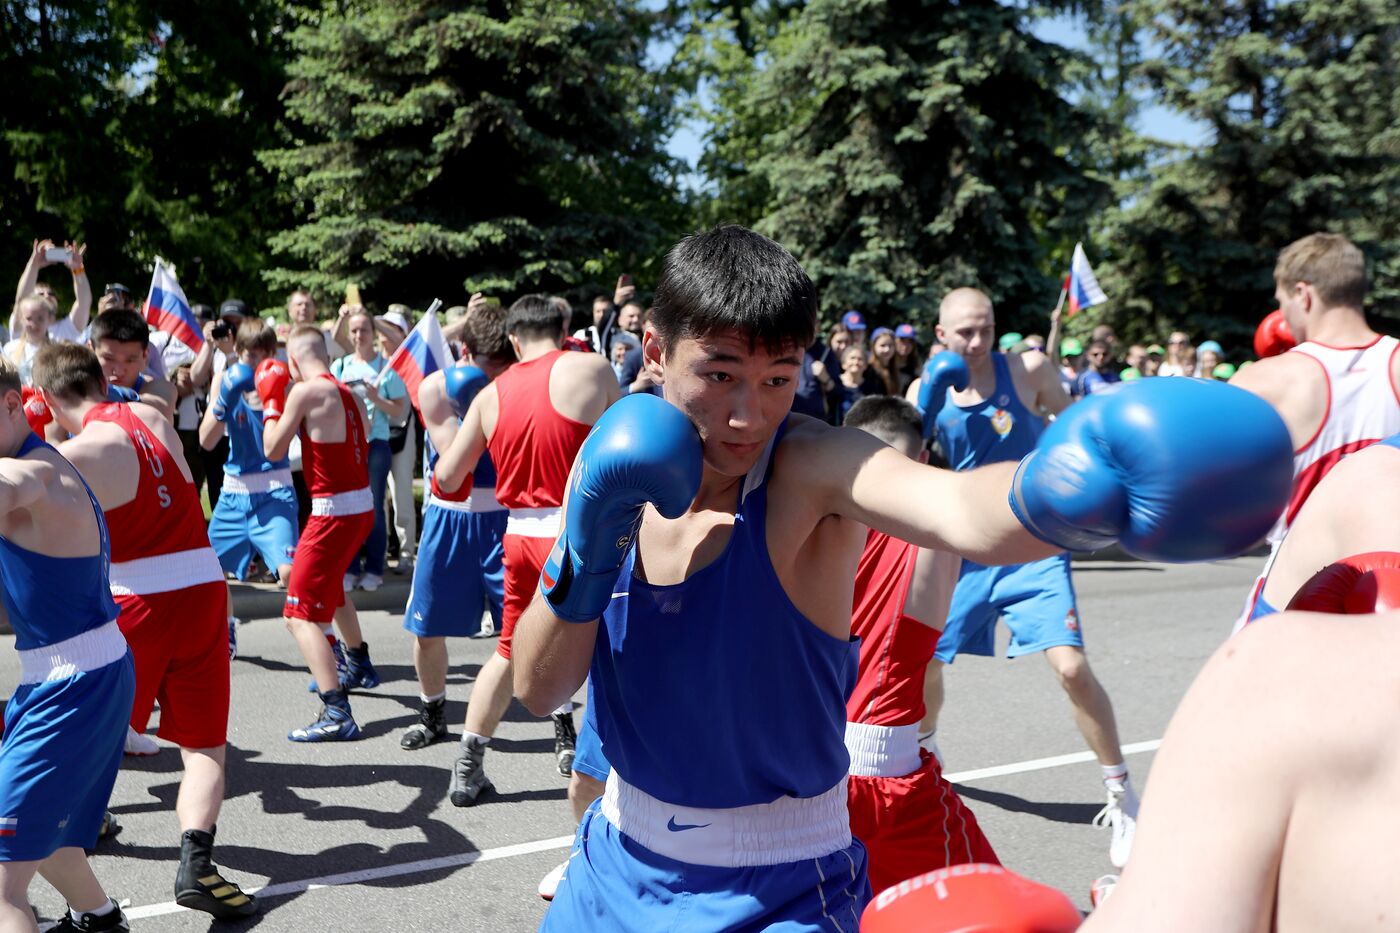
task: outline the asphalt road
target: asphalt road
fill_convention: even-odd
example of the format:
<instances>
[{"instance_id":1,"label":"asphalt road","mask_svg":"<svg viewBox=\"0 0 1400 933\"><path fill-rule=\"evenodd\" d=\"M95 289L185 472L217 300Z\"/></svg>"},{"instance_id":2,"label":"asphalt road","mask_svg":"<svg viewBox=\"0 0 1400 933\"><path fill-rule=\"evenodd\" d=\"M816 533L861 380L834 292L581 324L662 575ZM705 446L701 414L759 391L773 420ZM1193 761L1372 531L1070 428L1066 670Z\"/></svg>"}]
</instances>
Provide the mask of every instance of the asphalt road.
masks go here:
<instances>
[{"instance_id":1,"label":"asphalt road","mask_svg":"<svg viewBox=\"0 0 1400 933\"><path fill-rule=\"evenodd\" d=\"M234 664L227 798L219 825L216 857L228 876L262 892L262 913L240 924L221 924L173 905L173 878L180 840L173 809L180 773L180 754L169 745L153 758L127 758L111 803L125 829L116 840L102 843L92 861L99 876L142 931L355 929L532 931L546 908L535 892L539 878L564 857L573 825L565 797L566 781L555 772L551 726L514 705L487 755L487 770L499 792L472 809L454 809L446 800L448 770L457 748L455 740L412 753L399 749L399 736L415 717L418 702L409 642L397 612L365 611L361 619L385 685L352 699L366 738L354 743L307 746L286 742L285 732L308 721L318 709L294 645L276 618L250 619L240 629L240 657ZM1091 880L1108 871L1108 833L1088 825L1104 801L1098 772L1071 720L1069 706L1046 663L1029 656L1015 661L962 658L949 671L940 742L948 770L1006 865L1066 891L1084 908ZM1091 662L1114 701L1123 742L1130 746L1160 739L1176 703L1206 658L1224 639L1262 559L1246 559L1187 567L1101 561L1075 563L1076 581ZM459 729L471 681L495 641L453 641L448 718ZM63 909L59 895L37 879L30 894L42 917L53 918ZM18 672L11 636L0 637L0 685L15 683ZM1150 747L1127 758L1139 790L1152 760ZM375 595L380 606L401 600L403 585ZM239 601L266 613L276 600L265 597ZM1036 760L1079 754L1079 761L1044 763Z\"/></svg>"}]
</instances>

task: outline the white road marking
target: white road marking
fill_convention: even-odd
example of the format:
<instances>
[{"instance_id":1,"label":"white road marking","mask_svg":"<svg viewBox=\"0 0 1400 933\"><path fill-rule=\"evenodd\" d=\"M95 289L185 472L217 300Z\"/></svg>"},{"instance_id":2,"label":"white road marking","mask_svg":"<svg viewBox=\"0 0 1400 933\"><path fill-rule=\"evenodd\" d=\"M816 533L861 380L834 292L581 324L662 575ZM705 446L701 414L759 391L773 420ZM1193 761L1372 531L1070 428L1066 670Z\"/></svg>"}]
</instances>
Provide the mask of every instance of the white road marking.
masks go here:
<instances>
[{"instance_id":1,"label":"white road marking","mask_svg":"<svg viewBox=\"0 0 1400 933\"><path fill-rule=\"evenodd\" d=\"M461 867L471 864L567 848L573 843L574 835L569 835L441 857L382 866L310 879L272 884L259 888L247 888L247 893L270 897L301 893L322 888L367 882L389 877ZM1007 775L1054 768L1094 760L1093 754L1087 751L953 773L944 775L950 783L963 783ZM171 901L125 910L127 917L135 920L175 913L185 909ZM1156 750L1161 744L1161 739L1124 745L1122 750L1125 756Z\"/></svg>"}]
</instances>

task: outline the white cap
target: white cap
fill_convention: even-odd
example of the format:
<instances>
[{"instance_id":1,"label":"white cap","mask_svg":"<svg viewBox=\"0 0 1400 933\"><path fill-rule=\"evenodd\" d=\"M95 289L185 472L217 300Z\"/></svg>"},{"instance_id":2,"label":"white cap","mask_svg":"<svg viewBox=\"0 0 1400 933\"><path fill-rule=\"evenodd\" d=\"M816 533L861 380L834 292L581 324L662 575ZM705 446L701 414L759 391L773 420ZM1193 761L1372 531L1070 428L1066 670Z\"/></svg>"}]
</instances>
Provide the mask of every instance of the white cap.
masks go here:
<instances>
[{"instance_id":1,"label":"white cap","mask_svg":"<svg viewBox=\"0 0 1400 933\"><path fill-rule=\"evenodd\" d=\"M408 322L404 315L396 311L390 311L378 317L377 319L391 324L397 327L406 335L409 333L410 327Z\"/></svg>"}]
</instances>

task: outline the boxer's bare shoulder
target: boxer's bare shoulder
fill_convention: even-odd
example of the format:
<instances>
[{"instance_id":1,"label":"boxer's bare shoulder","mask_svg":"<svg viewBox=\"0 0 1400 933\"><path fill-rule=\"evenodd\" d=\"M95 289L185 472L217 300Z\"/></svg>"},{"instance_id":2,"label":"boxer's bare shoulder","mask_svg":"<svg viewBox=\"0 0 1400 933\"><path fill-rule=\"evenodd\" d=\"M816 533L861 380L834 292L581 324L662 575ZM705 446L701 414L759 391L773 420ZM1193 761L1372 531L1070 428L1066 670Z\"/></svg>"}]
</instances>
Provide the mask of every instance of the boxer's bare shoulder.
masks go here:
<instances>
[{"instance_id":1,"label":"boxer's bare shoulder","mask_svg":"<svg viewBox=\"0 0 1400 933\"><path fill-rule=\"evenodd\" d=\"M78 557L96 554L96 520L91 503L78 475L62 456L51 450L38 448L22 458L0 458L0 534L20 547L54 557Z\"/></svg>"},{"instance_id":2,"label":"boxer's bare shoulder","mask_svg":"<svg viewBox=\"0 0 1400 933\"><path fill-rule=\"evenodd\" d=\"M147 406L159 411L163 418L173 423L176 406L178 402L178 393L176 387L169 380L159 377L151 377L142 387L140 393L141 401Z\"/></svg>"},{"instance_id":3,"label":"boxer's bare shoulder","mask_svg":"<svg viewBox=\"0 0 1400 933\"><path fill-rule=\"evenodd\" d=\"M1400 617L1283 613L1227 642L1206 665L1177 710L1153 766L1139 820L1132 859L1118 887L1085 927L1087 931L1209 929L1223 931L1350 929L1390 909L1371 900L1368 892L1389 896L1400 860L1390 842L1400 828L1400 815L1385 803L1400 789L1400 758L1392 750L1400 709L1387 699L1400 694L1400 672L1393 668L1394 651L1400 648Z\"/></svg>"},{"instance_id":4,"label":"boxer's bare shoulder","mask_svg":"<svg viewBox=\"0 0 1400 933\"><path fill-rule=\"evenodd\" d=\"M566 352L560 356L550 372L549 385L550 402L560 415L585 424L594 424L605 409L620 397L621 391L614 371L606 358L596 353Z\"/></svg>"},{"instance_id":5,"label":"boxer's bare shoulder","mask_svg":"<svg viewBox=\"0 0 1400 933\"><path fill-rule=\"evenodd\" d=\"M1379 551L1400 551L1400 528L1393 519L1400 511L1400 449L1387 445L1377 444L1348 457L1337 464L1314 490L1299 512L1270 569L1262 596L1271 606L1282 610L1295 593L1318 569L1350 555Z\"/></svg>"},{"instance_id":6,"label":"boxer's bare shoulder","mask_svg":"<svg viewBox=\"0 0 1400 933\"><path fill-rule=\"evenodd\" d=\"M58 445L58 450L72 465L88 484L104 510L110 510L128 502L136 495L139 477L139 467L134 449L127 433L115 423L104 421L95 421L83 427L80 433ZM150 408L139 403L132 403L134 407ZM152 411L153 416L160 418L159 413Z\"/></svg>"},{"instance_id":7,"label":"boxer's bare shoulder","mask_svg":"<svg viewBox=\"0 0 1400 933\"><path fill-rule=\"evenodd\" d=\"M1229 383L1258 395L1273 405L1288 426L1295 450L1303 448L1319 430L1326 417L1330 401L1325 370L1318 360L1302 352L1289 352L1255 362L1238 370Z\"/></svg>"}]
</instances>

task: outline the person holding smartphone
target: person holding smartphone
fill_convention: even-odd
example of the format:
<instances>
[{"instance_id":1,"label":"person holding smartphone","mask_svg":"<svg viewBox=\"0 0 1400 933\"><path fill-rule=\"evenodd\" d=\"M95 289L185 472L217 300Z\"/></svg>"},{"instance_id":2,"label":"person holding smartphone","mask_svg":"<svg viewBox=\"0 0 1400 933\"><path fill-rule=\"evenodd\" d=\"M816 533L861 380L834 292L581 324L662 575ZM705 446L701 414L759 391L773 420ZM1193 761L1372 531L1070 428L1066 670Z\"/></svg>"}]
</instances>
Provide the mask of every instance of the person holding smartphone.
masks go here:
<instances>
[{"instance_id":1,"label":"person holding smartphone","mask_svg":"<svg viewBox=\"0 0 1400 933\"><path fill-rule=\"evenodd\" d=\"M345 313L348 335L353 348L351 353L336 360L331 367L332 375L343 382L358 399L369 417L369 477L374 513L373 527L360 553L346 570L345 589L377 590L383 583L387 534L384 500L392 459L389 436L391 422L402 417L408 405L407 390L401 378L391 370L384 372L388 361L378 350L373 316L361 306L354 306Z\"/></svg>"},{"instance_id":2,"label":"person holding smartphone","mask_svg":"<svg viewBox=\"0 0 1400 933\"><path fill-rule=\"evenodd\" d=\"M18 283L11 317L5 335L5 341L16 329L15 315L22 300L37 292L49 302L51 311L48 332L51 339L81 342L81 335L88 323L92 301L92 291L84 269L86 244L65 241L64 247L56 247L52 240L34 240L29 260ZM39 281L39 269L50 265L64 265L71 270L75 299L66 318L58 319L58 303L52 286Z\"/></svg>"}]
</instances>

